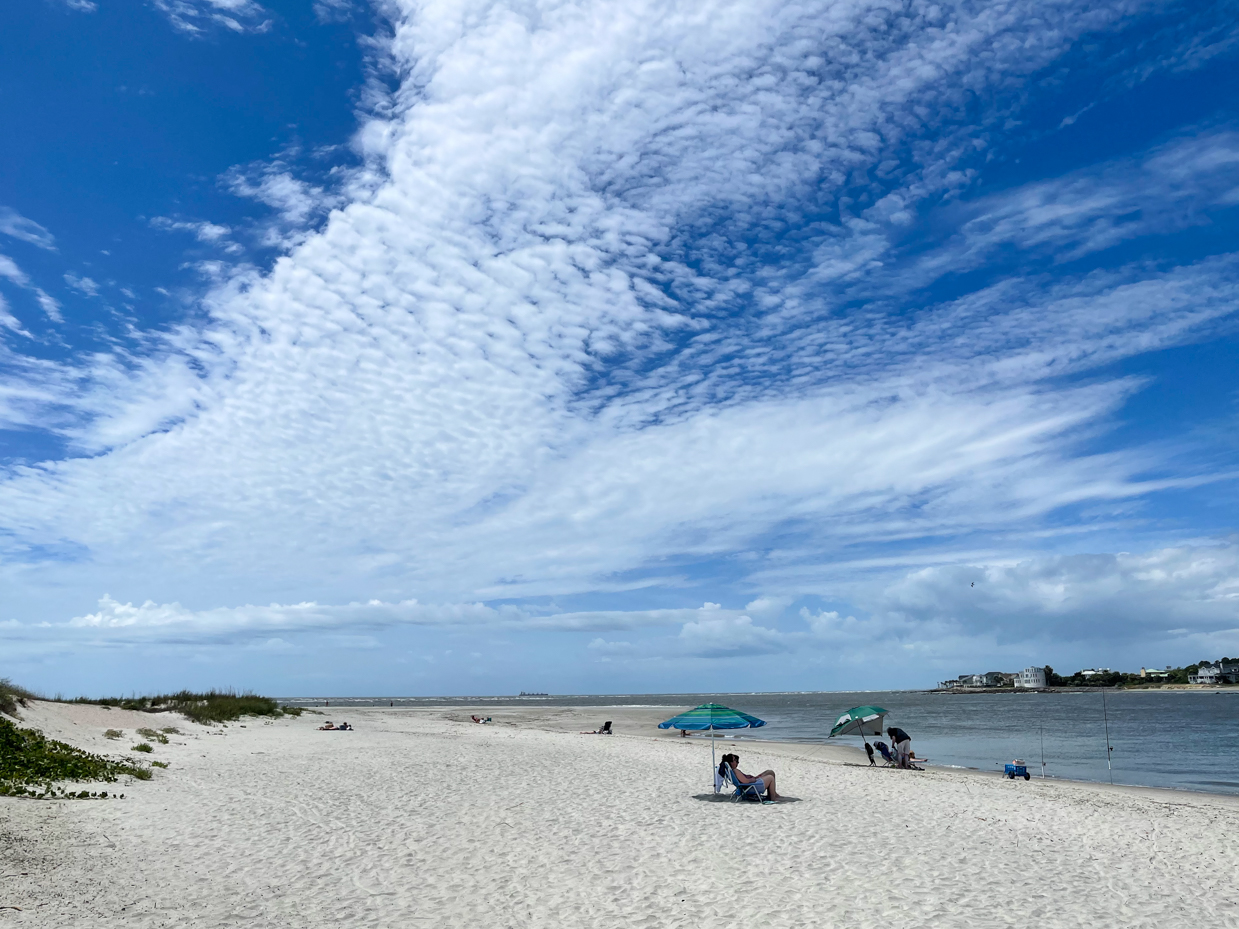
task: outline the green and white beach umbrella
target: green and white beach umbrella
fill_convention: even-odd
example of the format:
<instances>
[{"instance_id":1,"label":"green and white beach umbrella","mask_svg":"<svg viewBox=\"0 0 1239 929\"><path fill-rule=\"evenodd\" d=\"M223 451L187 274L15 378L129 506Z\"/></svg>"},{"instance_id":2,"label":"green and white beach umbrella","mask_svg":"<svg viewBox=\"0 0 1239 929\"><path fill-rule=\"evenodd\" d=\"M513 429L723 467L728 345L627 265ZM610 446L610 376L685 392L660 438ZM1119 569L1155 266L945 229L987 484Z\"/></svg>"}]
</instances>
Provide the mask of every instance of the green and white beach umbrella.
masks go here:
<instances>
[{"instance_id":1,"label":"green and white beach umbrella","mask_svg":"<svg viewBox=\"0 0 1239 929\"><path fill-rule=\"evenodd\" d=\"M657 728L696 731L711 731L712 767L716 771L714 731L747 728L756 728L766 725L766 721L719 704L704 704L680 714L659 724Z\"/></svg>"},{"instance_id":2,"label":"green and white beach umbrella","mask_svg":"<svg viewBox=\"0 0 1239 929\"><path fill-rule=\"evenodd\" d=\"M830 733L830 737L858 734L863 738L867 735L881 735L883 730L883 721L888 712L885 708L873 706L861 706L852 708L840 716Z\"/></svg>"}]
</instances>

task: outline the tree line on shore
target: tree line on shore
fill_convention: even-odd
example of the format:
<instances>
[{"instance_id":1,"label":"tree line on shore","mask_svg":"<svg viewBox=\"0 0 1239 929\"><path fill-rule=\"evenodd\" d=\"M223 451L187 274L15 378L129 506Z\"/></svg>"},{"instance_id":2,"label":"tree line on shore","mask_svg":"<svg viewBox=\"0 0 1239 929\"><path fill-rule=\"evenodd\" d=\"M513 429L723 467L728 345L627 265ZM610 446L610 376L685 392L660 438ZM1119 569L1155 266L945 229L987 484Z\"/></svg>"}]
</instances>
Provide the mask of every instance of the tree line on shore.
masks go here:
<instances>
[{"instance_id":1,"label":"tree line on shore","mask_svg":"<svg viewBox=\"0 0 1239 929\"><path fill-rule=\"evenodd\" d=\"M1106 669L1094 671L1086 675L1082 670L1070 675L1060 675L1050 666L1045 666L1046 684L1051 687L1091 687L1144 686L1160 684L1188 684L1190 675L1195 675L1201 666L1213 663L1205 660L1181 667L1155 671L1152 675L1143 676L1139 673L1114 671ZM1222 658L1225 663L1230 658Z\"/></svg>"}]
</instances>

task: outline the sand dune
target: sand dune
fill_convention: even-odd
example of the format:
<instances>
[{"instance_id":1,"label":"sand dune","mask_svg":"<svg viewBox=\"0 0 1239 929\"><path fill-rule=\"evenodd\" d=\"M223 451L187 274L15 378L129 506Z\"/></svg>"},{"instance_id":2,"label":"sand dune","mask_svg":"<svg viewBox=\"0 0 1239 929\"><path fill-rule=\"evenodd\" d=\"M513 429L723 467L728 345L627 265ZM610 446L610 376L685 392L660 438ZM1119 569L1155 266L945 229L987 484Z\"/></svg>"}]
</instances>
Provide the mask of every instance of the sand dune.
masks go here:
<instances>
[{"instance_id":1,"label":"sand dune","mask_svg":"<svg viewBox=\"0 0 1239 929\"><path fill-rule=\"evenodd\" d=\"M173 765L149 782L127 785L123 802L43 802L0 799L0 907L0 926L95 927L224 926L697 927L715 924L773 927L1238 926L1239 803L1232 798L1052 782L1026 782L955 772L874 770L845 763L855 752L740 743L744 768L775 767L790 803L766 806L712 801L708 741L659 736L618 710L601 714L622 721L614 738L578 735L600 712L492 711L490 727L467 723L468 710L349 709L355 733L317 732L323 716L211 729L175 722L187 734L154 754ZM28 715L52 734L74 733L85 747L119 716L86 720L79 709L37 704Z\"/></svg>"}]
</instances>

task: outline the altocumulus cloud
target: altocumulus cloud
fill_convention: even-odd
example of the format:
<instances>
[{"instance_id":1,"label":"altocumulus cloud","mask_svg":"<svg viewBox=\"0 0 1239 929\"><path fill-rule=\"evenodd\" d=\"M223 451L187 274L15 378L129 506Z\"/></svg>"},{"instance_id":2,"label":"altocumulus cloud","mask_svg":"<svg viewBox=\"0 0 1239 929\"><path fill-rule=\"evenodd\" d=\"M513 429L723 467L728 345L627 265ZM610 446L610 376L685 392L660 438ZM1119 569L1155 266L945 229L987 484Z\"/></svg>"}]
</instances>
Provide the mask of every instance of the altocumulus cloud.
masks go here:
<instances>
[{"instance_id":1,"label":"altocumulus cloud","mask_svg":"<svg viewBox=\"0 0 1239 929\"><path fill-rule=\"evenodd\" d=\"M8 470L0 487L2 572L23 634L203 639L347 627L472 626L575 632L664 629L663 648L699 658L847 649L884 638L910 645L1017 635L985 617L1020 616L1044 634L1069 634L1082 616L1118 623L1099 603L1162 603L1186 634L1223 630L1224 599L1155 567L1209 562L1214 592L1237 572L1229 547L1018 560L1003 549L1064 528L1087 505L1120 522L1126 501L1224 476L1171 466L1165 449L1099 452L1087 443L1143 384L1138 378L1072 376L1215 331L1235 313L1239 263L1227 253L1167 265L1120 258L1084 268L1078 260L1147 234L1188 227L1236 201L1229 179L1239 143L1223 129L1181 138L1062 177L960 202L1020 105L1027 82L1086 34L1120 29L1143 5L854 3L394 3L386 52L400 83L357 133L367 164L332 192L295 181L282 163L234 170L224 183L281 211L270 234L285 250L269 273L239 267L202 300L208 321L152 336L148 355L22 366L3 385L21 422L47 422L79 456ZM266 12L251 0L156 0L178 29L262 29ZM702 584L748 609L633 607ZM981 267L1000 251L1014 267L961 293L933 297L933 282ZM927 213L954 230L928 247L905 249L906 231ZM906 567L844 578L834 565L895 552ZM533 609L524 598L612 598L618 609ZM592 651L614 661L649 653L650 645L595 636ZM162 226L224 242L224 226L160 219ZM942 567L943 551L963 535L982 555ZM850 601L854 609L784 611L804 597ZM965 602L955 589L970 570L987 579L984 594ZM50 245L50 233L13 219L10 234ZM1072 592L1057 606L1044 594L1057 582Z\"/></svg>"}]
</instances>

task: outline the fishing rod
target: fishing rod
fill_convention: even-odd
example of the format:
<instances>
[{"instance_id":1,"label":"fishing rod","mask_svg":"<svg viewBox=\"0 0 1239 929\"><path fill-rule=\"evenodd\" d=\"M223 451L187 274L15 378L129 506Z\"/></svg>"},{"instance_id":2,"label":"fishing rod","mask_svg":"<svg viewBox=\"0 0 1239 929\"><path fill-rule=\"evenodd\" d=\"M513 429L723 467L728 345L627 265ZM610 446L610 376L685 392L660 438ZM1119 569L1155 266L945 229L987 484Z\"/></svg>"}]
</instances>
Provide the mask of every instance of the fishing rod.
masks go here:
<instances>
[{"instance_id":1,"label":"fishing rod","mask_svg":"<svg viewBox=\"0 0 1239 929\"><path fill-rule=\"evenodd\" d=\"M1108 713L1106 707L1105 689L1103 684L1101 693L1103 698L1103 718L1105 721L1105 730L1107 750L1107 765L1111 784L1113 785L1113 777L1111 760L1113 748L1110 743L1108 728Z\"/></svg>"}]
</instances>

